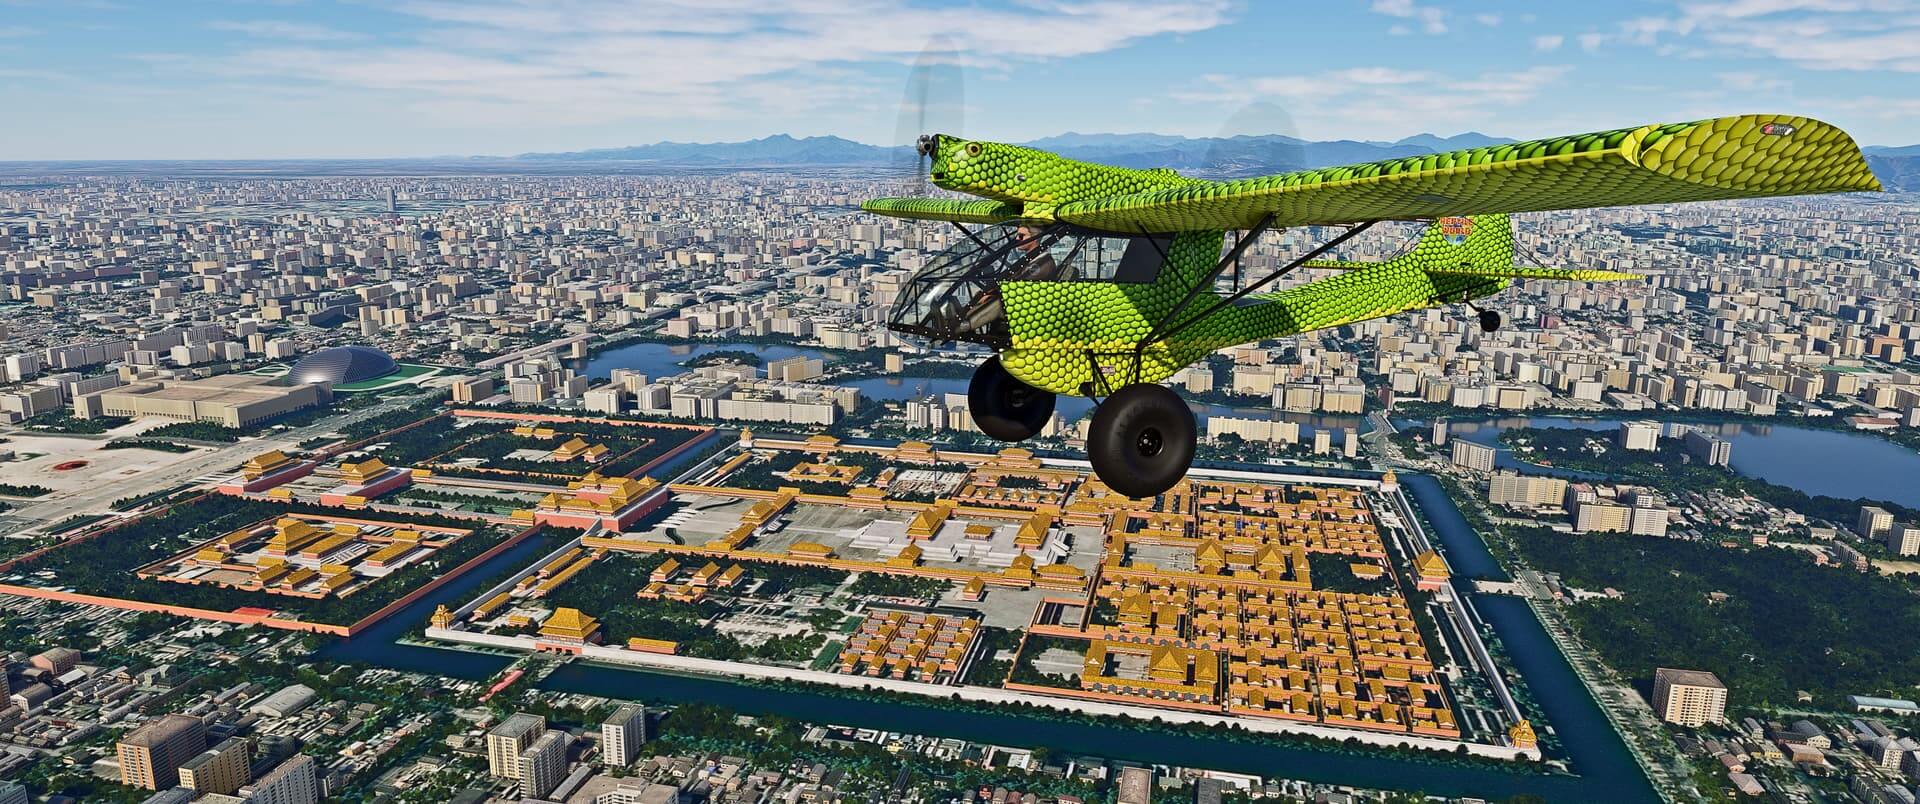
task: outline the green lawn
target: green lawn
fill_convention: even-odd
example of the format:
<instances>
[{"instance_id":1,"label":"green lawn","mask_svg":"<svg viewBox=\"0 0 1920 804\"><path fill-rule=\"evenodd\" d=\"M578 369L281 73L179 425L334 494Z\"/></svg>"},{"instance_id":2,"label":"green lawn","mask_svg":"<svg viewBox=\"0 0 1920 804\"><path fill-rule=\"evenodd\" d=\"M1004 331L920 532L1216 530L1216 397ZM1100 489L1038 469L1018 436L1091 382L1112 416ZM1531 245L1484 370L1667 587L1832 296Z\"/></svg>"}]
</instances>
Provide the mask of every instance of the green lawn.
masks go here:
<instances>
[{"instance_id":1,"label":"green lawn","mask_svg":"<svg viewBox=\"0 0 1920 804\"><path fill-rule=\"evenodd\" d=\"M340 384L332 390L339 392L350 392L378 390L439 373L441 369L437 367L415 364L401 363L395 372L378 377L360 381Z\"/></svg>"}]
</instances>

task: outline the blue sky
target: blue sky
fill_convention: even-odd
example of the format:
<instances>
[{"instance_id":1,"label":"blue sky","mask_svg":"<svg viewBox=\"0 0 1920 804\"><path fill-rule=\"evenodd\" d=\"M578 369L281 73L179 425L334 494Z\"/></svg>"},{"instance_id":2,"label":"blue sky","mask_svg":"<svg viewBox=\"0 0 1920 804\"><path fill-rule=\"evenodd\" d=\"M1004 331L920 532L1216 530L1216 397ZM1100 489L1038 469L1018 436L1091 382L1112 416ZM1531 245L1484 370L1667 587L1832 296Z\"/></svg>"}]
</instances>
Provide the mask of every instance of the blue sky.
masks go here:
<instances>
[{"instance_id":1,"label":"blue sky","mask_svg":"<svg viewBox=\"0 0 1920 804\"><path fill-rule=\"evenodd\" d=\"M966 67L964 136L1015 141L1065 132L1263 133L1248 126L1317 139L1395 139L1417 133L1475 131L1522 138L1742 112L1791 112L1835 122L1866 144L1920 144L1920 0L1613 0L1601 3L1386 0L1021 0L940 4L893 0L391 0L387 2L162 0L0 0L0 159L370 157L521 153L679 141L737 140L782 132L892 142L909 67L936 36L948 38ZM1285 111L1234 122L1235 113L1258 101Z\"/></svg>"}]
</instances>

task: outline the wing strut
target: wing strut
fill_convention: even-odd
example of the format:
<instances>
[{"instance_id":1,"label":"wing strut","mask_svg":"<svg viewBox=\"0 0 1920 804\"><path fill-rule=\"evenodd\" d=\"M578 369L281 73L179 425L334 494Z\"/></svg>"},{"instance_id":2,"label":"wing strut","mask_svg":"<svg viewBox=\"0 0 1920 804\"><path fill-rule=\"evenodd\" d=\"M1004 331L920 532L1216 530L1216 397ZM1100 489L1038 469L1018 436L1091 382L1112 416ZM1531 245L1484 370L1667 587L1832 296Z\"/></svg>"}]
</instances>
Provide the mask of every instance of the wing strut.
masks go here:
<instances>
[{"instance_id":1,"label":"wing strut","mask_svg":"<svg viewBox=\"0 0 1920 804\"><path fill-rule=\"evenodd\" d=\"M1162 332L1158 327L1137 345L1137 349L1144 349L1147 345L1166 340L1216 312L1231 305L1286 275L1300 266L1365 231L1379 221L1365 221L1350 228L1346 231L1265 277L1221 299L1197 314ZM1195 286L1201 289L1224 269L1228 260L1237 261L1247 245L1264 230L1273 215L1268 215L1238 243L1209 276L1207 280ZM1171 320L1181 311L1179 306L1165 318ZM1197 292L1189 296L1189 301L1197 296Z\"/></svg>"},{"instance_id":2,"label":"wing strut","mask_svg":"<svg viewBox=\"0 0 1920 804\"><path fill-rule=\"evenodd\" d=\"M990 251L989 247L976 235L958 221L952 221L953 226L958 229L971 240L983 251Z\"/></svg>"},{"instance_id":3,"label":"wing strut","mask_svg":"<svg viewBox=\"0 0 1920 804\"><path fill-rule=\"evenodd\" d=\"M1237 240L1229 253L1221 258L1213 268L1195 282L1183 299L1162 318L1136 347L1137 351L1172 334L1162 330L1182 312L1224 272L1230 264L1237 264L1242 254L1268 227L1276 214L1270 212L1263 216L1258 223Z\"/></svg>"}]
</instances>

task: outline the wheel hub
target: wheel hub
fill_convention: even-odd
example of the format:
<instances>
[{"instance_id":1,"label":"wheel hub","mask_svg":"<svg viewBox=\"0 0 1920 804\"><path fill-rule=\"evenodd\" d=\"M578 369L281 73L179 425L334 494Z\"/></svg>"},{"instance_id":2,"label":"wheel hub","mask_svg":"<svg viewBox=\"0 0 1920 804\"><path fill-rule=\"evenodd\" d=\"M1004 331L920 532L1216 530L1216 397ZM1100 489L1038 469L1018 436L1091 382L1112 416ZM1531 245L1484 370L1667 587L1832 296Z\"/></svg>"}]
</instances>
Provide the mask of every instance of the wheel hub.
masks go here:
<instances>
[{"instance_id":1,"label":"wheel hub","mask_svg":"<svg viewBox=\"0 0 1920 804\"><path fill-rule=\"evenodd\" d=\"M1164 438L1157 428L1148 427L1142 430L1136 440L1136 450L1144 457L1153 457L1161 451L1164 445Z\"/></svg>"}]
</instances>

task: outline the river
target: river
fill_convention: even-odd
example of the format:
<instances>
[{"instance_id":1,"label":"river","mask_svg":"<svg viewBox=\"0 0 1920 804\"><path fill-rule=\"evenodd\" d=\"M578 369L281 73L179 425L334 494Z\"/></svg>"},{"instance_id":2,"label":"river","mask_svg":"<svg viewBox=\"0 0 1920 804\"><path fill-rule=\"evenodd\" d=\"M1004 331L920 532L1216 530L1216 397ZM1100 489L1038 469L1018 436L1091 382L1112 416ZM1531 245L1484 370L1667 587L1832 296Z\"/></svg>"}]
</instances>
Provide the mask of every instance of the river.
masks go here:
<instances>
[{"instance_id":1,"label":"river","mask_svg":"<svg viewBox=\"0 0 1920 804\"><path fill-rule=\"evenodd\" d=\"M1710 432L1732 443L1730 467L1740 474L1799 490L1807 494L1849 499L1885 500L1920 509L1920 484L1912 480L1920 475L1920 453L1871 435L1787 424L1731 422L1716 424L1687 424ZM1450 436L1499 447L1497 466L1547 474L1549 469L1519 462L1497 440L1502 431L1519 427L1575 429L1610 433L1616 431L1622 419L1596 419L1559 416L1507 417L1477 422L1455 421L1450 424ZM1586 473L1557 469L1550 473L1576 477L1591 477ZM1427 422L1408 420L1407 428L1427 429Z\"/></svg>"}]
</instances>

